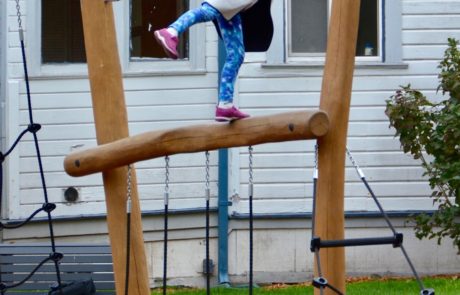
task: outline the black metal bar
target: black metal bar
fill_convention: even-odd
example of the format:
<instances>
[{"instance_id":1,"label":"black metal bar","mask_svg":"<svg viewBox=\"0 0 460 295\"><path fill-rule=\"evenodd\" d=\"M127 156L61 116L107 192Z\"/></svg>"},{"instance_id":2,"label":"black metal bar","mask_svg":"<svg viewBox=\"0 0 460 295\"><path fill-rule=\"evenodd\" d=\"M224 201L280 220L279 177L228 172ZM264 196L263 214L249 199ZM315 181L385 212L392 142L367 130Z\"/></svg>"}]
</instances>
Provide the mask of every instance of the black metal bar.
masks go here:
<instances>
[{"instance_id":1,"label":"black metal bar","mask_svg":"<svg viewBox=\"0 0 460 295\"><path fill-rule=\"evenodd\" d=\"M209 246L210 238L210 209L209 211L210 205L210 201L206 199L206 294L208 295L212 294L210 292L210 275L211 277L210 268L210 244Z\"/></svg>"},{"instance_id":2,"label":"black metal bar","mask_svg":"<svg viewBox=\"0 0 460 295\"><path fill-rule=\"evenodd\" d=\"M403 238L403 234L397 234L394 236L385 237L365 238L361 238L338 240L321 240L320 238L316 238L312 239L311 246L312 252L316 249L324 248L345 247L360 246L381 245L385 245L390 244L394 247L400 247L402 243Z\"/></svg>"},{"instance_id":3,"label":"black metal bar","mask_svg":"<svg viewBox=\"0 0 460 295\"><path fill-rule=\"evenodd\" d=\"M163 272L163 295L166 295L167 289L167 265L168 241L168 207L167 203L164 207L164 250L163 257L164 255Z\"/></svg>"},{"instance_id":4,"label":"black metal bar","mask_svg":"<svg viewBox=\"0 0 460 295\"><path fill-rule=\"evenodd\" d=\"M249 197L249 212L250 216L249 221L249 294L252 295L253 293L253 228L254 230L253 223L253 198L252 193Z\"/></svg>"},{"instance_id":5,"label":"black metal bar","mask_svg":"<svg viewBox=\"0 0 460 295\"><path fill-rule=\"evenodd\" d=\"M126 245L126 260L125 279L125 289L124 293L125 295L129 295L129 287L130 267L130 249L131 229L131 215L130 208L128 209L127 218L127 226L126 231L127 229L126 240L127 238Z\"/></svg>"}]
</instances>

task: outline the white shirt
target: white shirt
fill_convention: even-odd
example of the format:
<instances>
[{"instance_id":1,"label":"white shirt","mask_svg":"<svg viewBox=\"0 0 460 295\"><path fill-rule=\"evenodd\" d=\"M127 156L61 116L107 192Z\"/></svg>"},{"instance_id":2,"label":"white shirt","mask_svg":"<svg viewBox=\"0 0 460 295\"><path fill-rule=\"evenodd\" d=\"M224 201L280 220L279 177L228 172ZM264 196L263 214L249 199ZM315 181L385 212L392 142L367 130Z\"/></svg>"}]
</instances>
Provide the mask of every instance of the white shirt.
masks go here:
<instances>
[{"instance_id":1,"label":"white shirt","mask_svg":"<svg viewBox=\"0 0 460 295\"><path fill-rule=\"evenodd\" d=\"M228 20L232 19L235 15L242 11L247 9L254 5L258 0L206 0L205 2L209 4L219 11L224 17Z\"/></svg>"}]
</instances>

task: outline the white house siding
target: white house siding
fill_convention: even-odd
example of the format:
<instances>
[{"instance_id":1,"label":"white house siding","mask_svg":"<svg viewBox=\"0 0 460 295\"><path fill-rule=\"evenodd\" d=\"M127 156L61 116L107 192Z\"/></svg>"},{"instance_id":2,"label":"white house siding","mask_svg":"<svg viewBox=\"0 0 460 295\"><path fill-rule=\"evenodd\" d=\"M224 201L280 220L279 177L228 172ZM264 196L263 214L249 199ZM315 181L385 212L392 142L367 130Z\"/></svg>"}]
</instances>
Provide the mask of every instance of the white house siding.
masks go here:
<instances>
[{"instance_id":1,"label":"white house siding","mask_svg":"<svg viewBox=\"0 0 460 295\"><path fill-rule=\"evenodd\" d=\"M34 121L42 125L42 129L38 134L50 201L57 203L58 207L53 213L54 216L74 216L104 214L106 210L101 175L93 175L82 178L72 178L63 171L63 161L65 156L74 150L96 146L89 82L83 68L80 74L59 74L66 71L64 66L55 73L31 75L32 102L34 110ZM124 70L124 85L128 110L130 133L135 134L148 131L206 122L213 120L217 90L217 36L210 24L205 30L207 38L204 47L199 47L201 51L205 50L205 69L200 71L182 71L178 74L133 73L129 70ZM44 203L32 136L28 133L9 159L10 167L8 174L8 215L9 219L18 219L26 217ZM199 154L172 156L170 162L171 209L204 207L205 155ZM11 145L15 136L29 125L25 85L22 75L22 68L15 13L15 1L8 0L9 31L8 40L8 60L10 92L7 102L11 117L7 125L10 136L6 144ZM160 210L163 206L164 177L165 179L164 159L159 159L136 164L140 196L143 210ZM217 152L211 152L211 187L213 196L217 195ZM80 200L73 204L65 203L63 195L64 189L72 186L79 188ZM21 2L23 10L23 23L29 20L27 12L28 2ZM165 68L169 69L175 65L175 61L165 62ZM31 62L31 73L39 72L35 63ZM28 54L33 54L32 46L28 46ZM33 40L26 32L26 42ZM213 197L212 206L216 203Z\"/></svg>"},{"instance_id":2,"label":"white house siding","mask_svg":"<svg viewBox=\"0 0 460 295\"><path fill-rule=\"evenodd\" d=\"M5 57L4 50L5 50L4 46L0 46L0 122L4 122L5 112ZM5 28L6 26L4 13L5 7L3 0L0 4L0 44L5 44ZM5 141L5 124L1 124L0 131L0 149L3 150Z\"/></svg>"},{"instance_id":3,"label":"white house siding","mask_svg":"<svg viewBox=\"0 0 460 295\"><path fill-rule=\"evenodd\" d=\"M386 101L399 86L410 84L432 98L441 97L436 93L438 71L437 66L447 46L447 37L460 38L460 1L446 1L404 0L402 4L402 28L403 62L408 68L378 66L370 67L357 67L354 79L348 138L348 146L376 193L380 197L384 207L389 210L421 210L432 209L432 201L428 198L430 190L419 163L401 152L398 139L394 139L394 130L388 128L388 119L384 113ZM254 148L255 213L286 213L311 211L312 181L312 169L314 165L314 141L262 145ZM253 115L270 114L302 108L318 108L322 79L322 68L317 66L261 66L264 57L257 54L249 57L252 62L246 64L242 69L238 86L240 106ZM351 165L347 160L346 177L346 198L345 209L349 211L377 211L377 208ZM235 165L240 167L239 184L233 185L240 198L235 198L232 210L236 213L248 213L247 196L248 170L248 150L242 148L235 154Z\"/></svg>"}]
</instances>

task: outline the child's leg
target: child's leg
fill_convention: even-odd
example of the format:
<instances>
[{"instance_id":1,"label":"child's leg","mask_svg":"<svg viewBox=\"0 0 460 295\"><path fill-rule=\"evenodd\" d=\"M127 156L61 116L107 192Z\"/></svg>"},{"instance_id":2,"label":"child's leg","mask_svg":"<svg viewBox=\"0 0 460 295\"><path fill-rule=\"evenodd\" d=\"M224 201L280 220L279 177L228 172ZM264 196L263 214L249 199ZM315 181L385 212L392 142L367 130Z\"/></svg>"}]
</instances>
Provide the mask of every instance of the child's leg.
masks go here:
<instances>
[{"instance_id":1,"label":"child's leg","mask_svg":"<svg viewBox=\"0 0 460 295\"><path fill-rule=\"evenodd\" d=\"M168 27L174 29L180 34L187 30L191 26L198 23L212 21L217 17L221 15L215 8L205 3L198 8L190 10L182 15L172 24Z\"/></svg>"},{"instance_id":2,"label":"child's leg","mask_svg":"<svg viewBox=\"0 0 460 295\"><path fill-rule=\"evenodd\" d=\"M228 21L220 15L217 19L226 50L227 56L222 72L219 93L219 103L233 103L234 86L240 68L244 60L245 50L244 46L241 19L240 15L235 16L231 21Z\"/></svg>"},{"instance_id":3,"label":"child's leg","mask_svg":"<svg viewBox=\"0 0 460 295\"><path fill-rule=\"evenodd\" d=\"M163 48L165 52L170 58L177 59L178 57L177 47L178 43L178 35L183 32L191 26L197 23L210 21L216 19L220 14L217 10L208 4L204 3L198 8L189 11L185 13L181 16L172 24L167 28L158 30L153 33L157 41Z\"/></svg>"},{"instance_id":4,"label":"child's leg","mask_svg":"<svg viewBox=\"0 0 460 295\"><path fill-rule=\"evenodd\" d=\"M242 112L233 105L234 87L239 70L244 60L245 50L244 46L241 20L240 15L235 16L231 21L228 21L220 15L217 19L226 50L227 54L226 60L223 67L219 90L219 103L216 111L216 115L215 119L218 121L229 121L241 119L249 117L249 115Z\"/></svg>"}]
</instances>

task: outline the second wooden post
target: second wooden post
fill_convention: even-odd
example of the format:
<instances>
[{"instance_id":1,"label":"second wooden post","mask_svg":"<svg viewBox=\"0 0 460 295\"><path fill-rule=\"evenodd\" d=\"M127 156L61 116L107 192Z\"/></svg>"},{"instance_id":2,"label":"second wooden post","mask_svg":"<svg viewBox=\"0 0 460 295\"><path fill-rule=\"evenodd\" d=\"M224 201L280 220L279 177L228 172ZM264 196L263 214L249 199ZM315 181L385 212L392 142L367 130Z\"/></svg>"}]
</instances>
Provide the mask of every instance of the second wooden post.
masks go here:
<instances>
[{"instance_id":1,"label":"second wooden post","mask_svg":"<svg viewBox=\"0 0 460 295\"><path fill-rule=\"evenodd\" d=\"M328 113L330 121L330 131L319 140L319 171L316 220L316 235L325 240L335 240L344 238L344 192L345 170L345 155L352 87L360 8L360 0L333 0L332 11L329 30L326 63L323 79L320 108ZM334 286L345 293L345 248L329 248L320 251L323 276ZM336 294L328 289L324 294L331 295ZM319 294L317 289L314 294Z\"/></svg>"},{"instance_id":2,"label":"second wooden post","mask_svg":"<svg viewBox=\"0 0 460 295\"><path fill-rule=\"evenodd\" d=\"M82 13L88 69L90 81L97 138L98 144L108 143L129 136L128 124L120 62L118 53L112 4L103 0L81 0ZM107 220L112 253L116 287L116 293L120 295L125 293L127 237L127 167L102 172L106 197ZM132 170L133 175L132 182L132 201L130 251L129 295L146 295L150 294L140 210L135 174Z\"/></svg>"}]
</instances>

